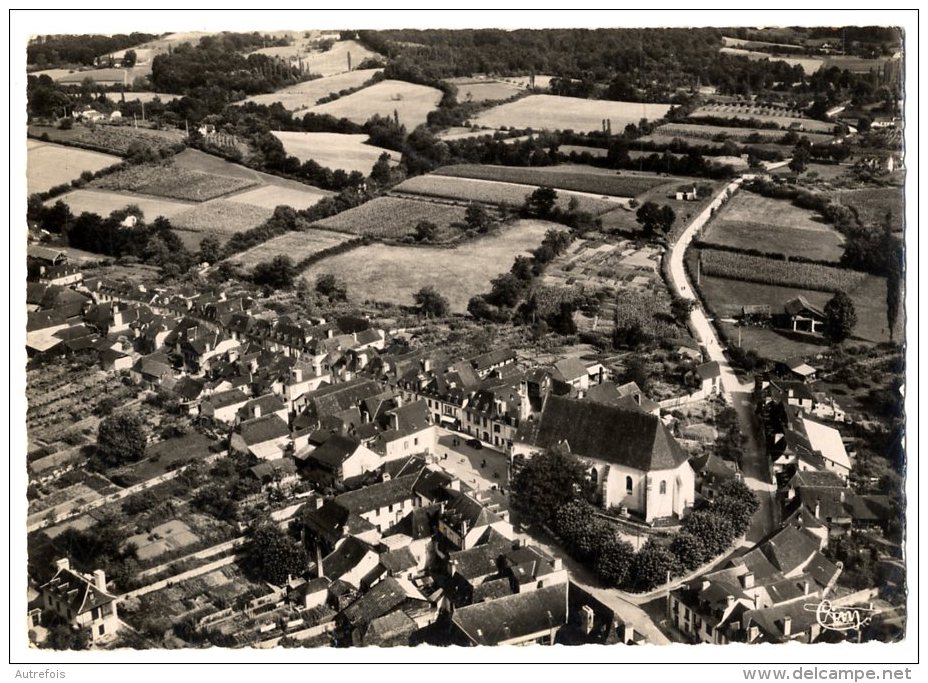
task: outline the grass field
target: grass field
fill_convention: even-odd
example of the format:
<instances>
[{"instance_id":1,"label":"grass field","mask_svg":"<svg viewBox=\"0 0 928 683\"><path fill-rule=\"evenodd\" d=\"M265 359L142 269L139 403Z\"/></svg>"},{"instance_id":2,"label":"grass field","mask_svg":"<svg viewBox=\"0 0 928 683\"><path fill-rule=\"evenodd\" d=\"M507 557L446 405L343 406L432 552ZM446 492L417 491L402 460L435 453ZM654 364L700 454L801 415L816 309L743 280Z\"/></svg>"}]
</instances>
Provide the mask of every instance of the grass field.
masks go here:
<instances>
[{"instance_id":1,"label":"grass field","mask_svg":"<svg viewBox=\"0 0 928 683\"><path fill-rule=\"evenodd\" d=\"M400 239L407 235L413 234L416 226L421 221L430 221L439 227L438 240L445 240L461 232L464 228L465 207L412 199L392 197L380 197L354 208L318 222L315 227L377 238Z\"/></svg>"},{"instance_id":2,"label":"grass field","mask_svg":"<svg viewBox=\"0 0 928 683\"><path fill-rule=\"evenodd\" d=\"M97 189L126 192L134 192L166 198L202 202L245 189L254 185L256 181L199 171L177 166L169 160L162 163L135 165L91 182L91 186Z\"/></svg>"},{"instance_id":3,"label":"grass field","mask_svg":"<svg viewBox=\"0 0 928 683\"><path fill-rule=\"evenodd\" d=\"M156 99L160 100L164 104L179 98L179 95L166 93L142 92L127 92L125 95L125 102L139 101L145 104L148 104ZM121 93L107 93L106 96L109 101L118 103L123 101Z\"/></svg>"},{"instance_id":4,"label":"grass field","mask_svg":"<svg viewBox=\"0 0 928 683\"><path fill-rule=\"evenodd\" d=\"M199 204L173 217L171 222L176 228L187 231L229 235L256 227L270 218L273 213L273 209L261 207L220 199Z\"/></svg>"},{"instance_id":5,"label":"grass field","mask_svg":"<svg viewBox=\"0 0 928 683\"><path fill-rule=\"evenodd\" d=\"M768 198L743 190L730 200L709 224L702 239L708 243L781 254L788 256L800 256L821 260L838 261L843 253L843 236L826 223L819 221L813 212L795 206L789 201Z\"/></svg>"},{"instance_id":6,"label":"grass field","mask_svg":"<svg viewBox=\"0 0 928 683\"><path fill-rule=\"evenodd\" d=\"M695 117L706 116L748 118L753 118L766 122L774 123L785 129L794 124L800 124L804 131L832 133L835 123L826 121L822 121L801 116L793 110L779 110L775 107L740 103L709 105L698 108L691 115Z\"/></svg>"},{"instance_id":7,"label":"grass field","mask_svg":"<svg viewBox=\"0 0 928 683\"><path fill-rule=\"evenodd\" d=\"M505 100L515 95L525 91L525 87L508 82L489 79L478 79L464 77L448 79L448 81L456 86L458 90L457 101L462 102L470 101L479 103L483 102Z\"/></svg>"},{"instance_id":8,"label":"grass field","mask_svg":"<svg viewBox=\"0 0 928 683\"><path fill-rule=\"evenodd\" d=\"M287 154L297 157L301 162L312 160L324 167L332 169L342 169L348 172L358 171L367 176L382 153L387 152L395 163L399 162L400 153L371 145L366 144L368 137L362 134L314 133L274 131L273 135L281 141Z\"/></svg>"},{"instance_id":9,"label":"grass field","mask_svg":"<svg viewBox=\"0 0 928 683\"><path fill-rule=\"evenodd\" d=\"M28 193L44 192L53 187L67 183L77 178L85 171L95 172L107 167L121 162L121 158L111 155L33 140L29 140L27 146L27 189Z\"/></svg>"},{"instance_id":10,"label":"grass field","mask_svg":"<svg viewBox=\"0 0 928 683\"><path fill-rule=\"evenodd\" d=\"M830 68L834 66L842 70L847 70L853 73L869 73L872 69L876 74L882 69L884 64L888 62L899 61L887 58L869 59L847 55L834 55L825 58L825 67Z\"/></svg>"},{"instance_id":11,"label":"grass field","mask_svg":"<svg viewBox=\"0 0 928 683\"><path fill-rule=\"evenodd\" d=\"M706 156L705 160L711 164L726 165L730 165L736 170L745 170L749 167L746 159L740 156L729 156L721 155L719 156ZM656 152L631 150L627 153L631 159L647 158L653 155L660 157L668 153L677 158L681 158L686 155L676 153L664 152ZM606 150L596 150L604 153L601 156L605 156ZM597 149L595 148L584 148L587 149ZM564 150L563 145L560 150Z\"/></svg>"},{"instance_id":12,"label":"grass field","mask_svg":"<svg viewBox=\"0 0 928 683\"><path fill-rule=\"evenodd\" d=\"M287 255L296 263L314 254L336 246L350 239L350 235L321 230L309 229L303 231L286 233L230 258L230 262L250 269L260 262L272 260L276 255Z\"/></svg>"},{"instance_id":13,"label":"grass field","mask_svg":"<svg viewBox=\"0 0 928 683\"><path fill-rule=\"evenodd\" d=\"M514 167L468 164L443 167L435 173L441 175L488 180L538 186L545 185L559 189L590 193L590 194L629 198L638 196L658 186L666 184L673 179L646 173L622 172L581 165L562 165L547 167ZM686 178L679 181L686 182Z\"/></svg>"},{"instance_id":14,"label":"grass field","mask_svg":"<svg viewBox=\"0 0 928 683\"><path fill-rule=\"evenodd\" d=\"M903 187L879 187L843 191L835 194L835 200L856 210L863 225L881 229L887 212L892 212L894 231L902 231L904 227L905 197Z\"/></svg>"},{"instance_id":15,"label":"grass field","mask_svg":"<svg viewBox=\"0 0 928 683\"><path fill-rule=\"evenodd\" d=\"M304 41L295 41L293 45L284 47L259 49L255 52L287 59L295 65L301 58L305 72L325 76L330 76L350 71L350 68L355 68L365 59L380 56L353 40L335 42L331 49L325 52L311 51ZM349 53L351 58L350 67L348 59Z\"/></svg>"},{"instance_id":16,"label":"grass field","mask_svg":"<svg viewBox=\"0 0 928 683\"><path fill-rule=\"evenodd\" d=\"M720 52L736 56L741 56L753 60L758 60L767 59L771 61L783 61L792 66L798 65L802 67L806 74L810 75L822 68L825 63L824 59L809 57L793 57L776 55L769 53L732 47L722 47Z\"/></svg>"},{"instance_id":17,"label":"grass field","mask_svg":"<svg viewBox=\"0 0 928 683\"><path fill-rule=\"evenodd\" d=\"M376 114L393 117L396 110L400 121L410 132L418 125L425 123L427 114L436 108L442 97L441 91L435 88L394 80L385 80L352 94L310 109L310 113L327 114L339 118L346 118L358 124L362 124Z\"/></svg>"},{"instance_id":18,"label":"grass field","mask_svg":"<svg viewBox=\"0 0 928 683\"><path fill-rule=\"evenodd\" d=\"M705 298L720 317L731 317L739 314L743 305L769 305L773 314L782 312L784 304L791 299L801 295L814 305L824 307L833 295L827 292L746 282L708 276L703 276L700 288ZM858 323L853 333L853 340L875 343L889 341L886 316L886 290L885 279L867 275L862 278L857 286L849 290L848 294L854 303ZM795 355L820 352L825 344L823 339L820 345L807 335L793 336L790 332L766 328L744 327L742 331L743 346L753 348L766 357L780 359ZM904 332L901 316L897 324L896 339L901 339ZM730 325L729 334L732 339L737 339L737 330Z\"/></svg>"},{"instance_id":19,"label":"grass field","mask_svg":"<svg viewBox=\"0 0 928 683\"><path fill-rule=\"evenodd\" d=\"M634 103L600 100L594 100L548 95L532 95L516 101L498 106L482 113L475 119L474 124L495 128L504 126L520 128L574 130L578 132L601 130L603 119L611 119L613 130L622 130L629 123L638 123L641 118L652 120L664 117L671 105L662 104Z\"/></svg>"},{"instance_id":20,"label":"grass field","mask_svg":"<svg viewBox=\"0 0 928 683\"><path fill-rule=\"evenodd\" d=\"M470 138L474 138L494 135L497 131L493 129L481 129L473 130L467 127L453 127L439 133L438 137L443 140L458 140Z\"/></svg>"},{"instance_id":21,"label":"grass field","mask_svg":"<svg viewBox=\"0 0 928 683\"><path fill-rule=\"evenodd\" d=\"M573 153L579 154L583 154L587 153L596 158L605 158L609 151L603 148L579 145L559 145L558 150L561 154L569 155Z\"/></svg>"},{"instance_id":22,"label":"grass field","mask_svg":"<svg viewBox=\"0 0 928 683\"><path fill-rule=\"evenodd\" d=\"M132 85L136 78L147 76L151 73L151 62L130 68L107 68L75 71L56 78L56 82L66 85L78 85L84 82L88 78L99 84L121 84Z\"/></svg>"},{"instance_id":23,"label":"grass field","mask_svg":"<svg viewBox=\"0 0 928 683\"><path fill-rule=\"evenodd\" d=\"M51 205L60 200L66 204L74 215L86 212L95 213L105 217L113 211L121 209L133 204L139 206L145 215L146 220L150 221L159 216L171 219L179 214L189 210L194 206L190 203L98 190L79 189L47 201L45 205Z\"/></svg>"},{"instance_id":24,"label":"grass field","mask_svg":"<svg viewBox=\"0 0 928 683\"><path fill-rule=\"evenodd\" d=\"M489 281L498 275L509 271L516 255L525 254L540 244L547 230L561 226L541 221L519 221L505 227L500 233L467 243L453 249L436 249L375 244L360 247L347 253L327 258L304 271L303 275L311 284L321 274L332 273L346 282L349 298L360 301L368 300L413 305L413 294L425 286L434 286L449 302L453 312L465 312L470 297L489 291Z\"/></svg>"},{"instance_id":25,"label":"grass field","mask_svg":"<svg viewBox=\"0 0 928 683\"><path fill-rule=\"evenodd\" d=\"M714 141L722 138L740 142L747 142L750 137L756 134L761 141L768 142L777 142L784 137L787 131L775 129L758 129L696 124L692 123L672 123L658 127L650 136L644 136L641 140L662 140L677 137L685 139L692 139L703 142ZM814 143L822 143L831 141L833 137L829 134L804 131L797 131L798 136L804 136ZM740 118L748 118L752 115L732 115ZM715 116L724 116L724 114L711 113Z\"/></svg>"},{"instance_id":26,"label":"grass field","mask_svg":"<svg viewBox=\"0 0 928 683\"><path fill-rule=\"evenodd\" d=\"M359 87L377 73L379 69L366 69L305 81L295 85L287 87L273 93L258 95L247 98L244 102L252 102L263 105L269 105L279 101L285 109L292 112L304 110L316 105L319 100L331 94L347 89Z\"/></svg>"},{"instance_id":27,"label":"grass field","mask_svg":"<svg viewBox=\"0 0 928 683\"><path fill-rule=\"evenodd\" d=\"M63 130L49 126L29 126L29 134L36 136L47 135L51 142L74 143L91 146L103 151L121 155L125 155L131 143L140 142L157 149L170 146L180 142L184 139L184 133L176 129L160 130L114 125L98 125L91 129L81 124L75 124L71 130Z\"/></svg>"},{"instance_id":28,"label":"grass field","mask_svg":"<svg viewBox=\"0 0 928 683\"><path fill-rule=\"evenodd\" d=\"M437 175L412 177L394 188L395 192L466 201L474 201L499 205L506 204L517 208L523 204L526 196L534 191L537 186ZM607 200L587 195L560 191L557 204L563 209L567 209L570 200L575 197L578 201L580 210L595 214L601 214L616 208L616 200Z\"/></svg>"},{"instance_id":29,"label":"grass field","mask_svg":"<svg viewBox=\"0 0 928 683\"><path fill-rule=\"evenodd\" d=\"M298 210L302 210L313 206L330 193L307 186L306 189L297 189L272 185L267 185L226 196L224 199L230 202L249 205L256 207L272 210L281 205L286 205Z\"/></svg>"}]
</instances>

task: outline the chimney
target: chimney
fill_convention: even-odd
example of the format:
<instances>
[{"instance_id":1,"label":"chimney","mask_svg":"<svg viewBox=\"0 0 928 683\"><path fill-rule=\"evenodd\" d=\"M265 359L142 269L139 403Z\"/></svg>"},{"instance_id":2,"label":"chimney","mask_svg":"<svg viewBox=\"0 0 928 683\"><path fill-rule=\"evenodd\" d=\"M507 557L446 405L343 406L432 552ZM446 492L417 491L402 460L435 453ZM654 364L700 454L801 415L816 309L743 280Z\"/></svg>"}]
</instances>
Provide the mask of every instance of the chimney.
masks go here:
<instances>
[{"instance_id":1,"label":"chimney","mask_svg":"<svg viewBox=\"0 0 928 683\"><path fill-rule=\"evenodd\" d=\"M94 582L95 587L102 592L106 592L106 579L104 570L98 569L93 572Z\"/></svg>"},{"instance_id":2,"label":"chimney","mask_svg":"<svg viewBox=\"0 0 928 683\"><path fill-rule=\"evenodd\" d=\"M749 589L754 587L754 580L755 578L753 572L748 572L741 577L742 581L743 588Z\"/></svg>"},{"instance_id":3,"label":"chimney","mask_svg":"<svg viewBox=\"0 0 928 683\"><path fill-rule=\"evenodd\" d=\"M70 570L70 563L69 558L63 558L55 561L56 568L59 570Z\"/></svg>"},{"instance_id":4,"label":"chimney","mask_svg":"<svg viewBox=\"0 0 928 683\"><path fill-rule=\"evenodd\" d=\"M323 559L321 550L321 546L317 543L316 546L316 551L317 573L319 578L324 578L324 574Z\"/></svg>"},{"instance_id":5,"label":"chimney","mask_svg":"<svg viewBox=\"0 0 928 683\"><path fill-rule=\"evenodd\" d=\"M261 417L262 412L259 404L254 404L252 407L252 417L255 418Z\"/></svg>"},{"instance_id":6,"label":"chimney","mask_svg":"<svg viewBox=\"0 0 928 683\"><path fill-rule=\"evenodd\" d=\"M759 627L755 625L751 625L748 629L748 643L753 643L759 636Z\"/></svg>"},{"instance_id":7,"label":"chimney","mask_svg":"<svg viewBox=\"0 0 928 683\"><path fill-rule=\"evenodd\" d=\"M594 618L594 613L592 608L588 605L583 605L581 608L581 623L583 632L588 635L593 630Z\"/></svg>"},{"instance_id":8,"label":"chimney","mask_svg":"<svg viewBox=\"0 0 928 683\"><path fill-rule=\"evenodd\" d=\"M627 644L634 641L634 634L635 634L633 626L627 622L623 625L623 642Z\"/></svg>"},{"instance_id":9,"label":"chimney","mask_svg":"<svg viewBox=\"0 0 928 683\"><path fill-rule=\"evenodd\" d=\"M810 587L810 583L809 583L808 579L804 580L803 579L802 586L804 595L808 595Z\"/></svg>"},{"instance_id":10,"label":"chimney","mask_svg":"<svg viewBox=\"0 0 928 683\"><path fill-rule=\"evenodd\" d=\"M301 383L303 380L303 375L302 368L297 367L293 367L291 370L291 377L293 383Z\"/></svg>"},{"instance_id":11,"label":"chimney","mask_svg":"<svg viewBox=\"0 0 928 683\"><path fill-rule=\"evenodd\" d=\"M562 559L560 557L556 557L553 561L553 568L555 571L559 571L564 568L563 567Z\"/></svg>"},{"instance_id":12,"label":"chimney","mask_svg":"<svg viewBox=\"0 0 928 683\"><path fill-rule=\"evenodd\" d=\"M820 500L816 498L816 501L814 509L814 515L817 519L820 515Z\"/></svg>"},{"instance_id":13,"label":"chimney","mask_svg":"<svg viewBox=\"0 0 928 683\"><path fill-rule=\"evenodd\" d=\"M727 595L726 598L726 609L730 608L734 605L735 601L735 597L732 595Z\"/></svg>"},{"instance_id":14,"label":"chimney","mask_svg":"<svg viewBox=\"0 0 928 683\"><path fill-rule=\"evenodd\" d=\"M846 491L842 490L840 492L840 502L843 503L845 502L845 492Z\"/></svg>"},{"instance_id":15,"label":"chimney","mask_svg":"<svg viewBox=\"0 0 928 683\"><path fill-rule=\"evenodd\" d=\"M783 635L788 638L791 634L791 617L786 615L783 619Z\"/></svg>"}]
</instances>

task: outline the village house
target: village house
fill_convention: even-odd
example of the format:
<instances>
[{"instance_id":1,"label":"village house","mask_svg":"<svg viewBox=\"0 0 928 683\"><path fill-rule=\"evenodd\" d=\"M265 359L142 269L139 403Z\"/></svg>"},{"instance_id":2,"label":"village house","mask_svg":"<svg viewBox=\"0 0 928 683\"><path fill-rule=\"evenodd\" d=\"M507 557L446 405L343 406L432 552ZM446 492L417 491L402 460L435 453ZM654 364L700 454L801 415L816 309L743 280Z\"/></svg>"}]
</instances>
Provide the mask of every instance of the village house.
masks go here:
<instances>
[{"instance_id":1,"label":"village house","mask_svg":"<svg viewBox=\"0 0 928 683\"><path fill-rule=\"evenodd\" d=\"M382 463L382 458L378 453L363 445L355 438L338 434L332 434L319 446L308 445L293 455L302 474L311 481L322 487L340 487L366 473L378 469Z\"/></svg>"},{"instance_id":2,"label":"village house","mask_svg":"<svg viewBox=\"0 0 928 683\"><path fill-rule=\"evenodd\" d=\"M439 519L437 529L443 542L437 551L445 557L449 549L454 550L465 550L480 544L490 532L500 537L511 540L515 537L504 498L495 491L464 492L457 488L447 488L445 492L445 499Z\"/></svg>"},{"instance_id":3,"label":"village house","mask_svg":"<svg viewBox=\"0 0 928 683\"><path fill-rule=\"evenodd\" d=\"M141 356L130 369L130 377L136 384L146 384L152 388L163 387L170 390L173 386L175 381L174 371L170 360L165 354L158 352L145 356Z\"/></svg>"},{"instance_id":4,"label":"village house","mask_svg":"<svg viewBox=\"0 0 928 683\"><path fill-rule=\"evenodd\" d=\"M768 451L771 455L775 472L780 473L789 471L822 470L832 471L846 481L850 475L851 463L840 433L835 429L804 414L800 408L787 405L766 421L767 430Z\"/></svg>"},{"instance_id":5,"label":"village house","mask_svg":"<svg viewBox=\"0 0 928 683\"><path fill-rule=\"evenodd\" d=\"M524 423L512 450L513 466L517 466L520 458L529 458L540 451L555 448L565 448L582 460L587 461L604 508L622 508L648 522L663 518L681 518L692 507L695 496L695 475L688 461L688 455L656 416L638 411L622 409L607 405L550 396L539 419Z\"/></svg>"},{"instance_id":6,"label":"village house","mask_svg":"<svg viewBox=\"0 0 928 683\"><path fill-rule=\"evenodd\" d=\"M280 397L274 394L266 394L258 397L252 398L239 408L237 414L238 421L246 421L264 416L275 415L285 423L289 422L289 410Z\"/></svg>"},{"instance_id":7,"label":"village house","mask_svg":"<svg viewBox=\"0 0 928 683\"><path fill-rule=\"evenodd\" d=\"M638 386L634 381L621 385L617 385L613 382L608 381L591 386L586 396L586 400L627 410L636 410L656 416L660 416L660 405L648 397Z\"/></svg>"},{"instance_id":8,"label":"village house","mask_svg":"<svg viewBox=\"0 0 928 683\"><path fill-rule=\"evenodd\" d=\"M91 577L71 569L69 559L61 559L56 562L57 570L54 576L39 588L43 608L71 626L89 630L91 641L103 640L113 635L119 630L120 624L117 614L116 597L108 591L104 570L96 570Z\"/></svg>"},{"instance_id":9,"label":"village house","mask_svg":"<svg viewBox=\"0 0 928 683\"><path fill-rule=\"evenodd\" d=\"M348 536L338 542L334 550L321 561L322 570L320 574L332 582L339 581L349 585L356 590L360 589L363 578L377 566L379 558L373 547L355 536Z\"/></svg>"},{"instance_id":10,"label":"village house","mask_svg":"<svg viewBox=\"0 0 928 683\"><path fill-rule=\"evenodd\" d=\"M230 439L230 450L241 453L249 453L262 460L274 460L284 457L290 443L290 431L286 422L277 415L272 414L247 420L239 424Z\"/></svg>"},{"instance_id":11,"label":"village house","mask_svg":"<svg viewBox=\"0 0 928 683\"><path fill-rule=\"evenodd\" d=\"M201 402L199 408L199 413L201 417L212 419L231 426L235 423L240 409L248 403L249 397L238 388L214 392Z\"/></svg>"},{"instance_id":12,"label":"village house","mask_svg":"<svg viewBox=\"0 0 928 683\"><path fill-rule=\"evenodd\" d=\"M695 373L699 386L699 391L705 396L713 396L720 395L724 391L721 381L721 371L718 361L711 361L701 364L695 368Z\"/></svg>"},{"instance_id":13,"label":"village house","mask_svg":"<svg viewBox=\"0 0 928 683\"><path fill-rule=\"evenodd\" d=\"M454 635L453 641L457 644L471 646L526 645L536 644L553 645L560 629L568 621L568 584L564 583L550 586L526 593L519 593L460 608L454 611L451 621Z\"/></svg>"},{"instance_id":14,"label":"village house","mask_svg":"<svg viewBox=\"0 0 928 683\"><path fill-rule=\"evenodd\" d=\"M822 309L809 303L807 299L801 295L788 301L784 306L787 326L795 332L804 332L819 335L825 322L825 315Z\"/></svg>"}]
</instances>

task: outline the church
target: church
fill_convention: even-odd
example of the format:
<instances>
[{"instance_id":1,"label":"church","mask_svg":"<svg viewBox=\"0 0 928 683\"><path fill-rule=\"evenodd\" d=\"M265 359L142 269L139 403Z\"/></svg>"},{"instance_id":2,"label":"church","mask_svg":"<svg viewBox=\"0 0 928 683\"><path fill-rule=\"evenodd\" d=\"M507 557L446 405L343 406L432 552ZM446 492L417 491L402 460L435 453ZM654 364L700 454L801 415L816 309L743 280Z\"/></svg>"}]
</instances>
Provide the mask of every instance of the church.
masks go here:
<instances>
[{"instance_id":1,"label":"church","mask_svg":"<svg viewBox=\"0 0 928 683\"><path fill-rule=\"evenodd\" d=\"M695 494L695 475L686 452L668 431L657 416L637 410L549 395L538 419L523 421L512 447L512 459L528 458L544 450L561 447L590 464L590 471L604 508L624 507L635 517L649 523L661 519L680 519L693 506Z\"/></svg>"}]
</instances>

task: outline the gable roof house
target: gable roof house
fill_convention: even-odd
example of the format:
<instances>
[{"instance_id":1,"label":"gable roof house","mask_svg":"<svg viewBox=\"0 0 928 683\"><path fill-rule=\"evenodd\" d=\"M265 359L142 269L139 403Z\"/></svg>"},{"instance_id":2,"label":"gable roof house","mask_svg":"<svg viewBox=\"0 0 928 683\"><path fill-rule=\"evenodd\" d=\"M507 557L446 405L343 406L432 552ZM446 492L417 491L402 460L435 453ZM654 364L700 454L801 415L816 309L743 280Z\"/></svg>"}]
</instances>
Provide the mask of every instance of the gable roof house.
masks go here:
<instances>
[{"instance_id":1,"label":"gable roof house","mask_svg":"<svg viewBox=\"0 0 928 683\"><path fill-rule=\"evenodd\" d=\"M509 519L508 510L502 509L497 500L490 496L488 492L464 492L450 488L445 491L446 500L439 518L437 530L445 542L446 548L466 550L480 544L490 531L506 539L513 539L515 535Z\"/></svg>"},{"instance_id":2,"label":"gable roof house","mask_svg":"<svg viewBox=\"0 0 928 683\"><path fill-rule=\"evenodd\" d=\"M199 415L233 426L237 418L238 411L249 402L249 397L238 388L214 392L199 404Z\"/></svg>"},{"instance_id":3,"label":"gable roof house","mask_svg":"<svg viewBox=\"0 0 928 683\"><path fill-rule=\"evenodd\" d=\"M153 387L163 386L168 389L172 388L175 382L174 371L169 358L163 353L157 352L146 356L141 356L132 367L130 371L130 377L137 383L145 383Z\"/></svg>"},{"instance_id":4,"label":"gable roof house","mask_svg":"<svg viewBox=\"0 0 928 683\"><path fill-rule=\"evenodd\" d=\"M290 431L286 422L277 415L273 414L244 421L240 423L230 438L230 449L237 452L250 453L261 460L275 460L285 456L290 440Z\"/></svg>"},{"instance_id":5,"label":"gable roof house","mask_svg":"<svg viewBox=\"0 0 928 683\"><path fill-rule=\"evenodd\" d=\"M512 449L514 464L543 450L559 447L590 463L591 473L598 487L603 506L607 508L622 507L649 522L662 518L681 517L692 507L695 497L695 475L685 451L656 416L635 410L625 410L612 406L549 395L540 419L523 423Z\"/></svg>"},{"instance_id":6,"label":"gable roof house","mask_svg":"<svg viewBox=\"0 0 928 683\"><path fill-rule=\"evenodd\" d=\"M350 481L379 468L382 463L381 455L362 444L355 438L334 433L320 445L315 447L309 445L293 454L303 475L321 487L339 487Z\"/></svg>"},{"instance_id":7,"label":"gable roof house","mask_svg":"<svg viewBox=\"0 0 928 683\"><path fill-rule=\"evenodd\" d=\"M768 440L771 444L771 452L775 472L784 472L788 470L825 470L832 471L846 481L849 477L851 466L850 459L839 431L807 416L799 408L787 405L784 410L785 420L779 429L768 429Z\"/></svg>"},{"instance_id":8,"label":"gable roof house","mask_svg":"<svg viewBox=\"0 0 928 683\"><path fill-rule=\"evenodd\" d=\"M814 334L820 334L825 321L825 315L823 310L817 306L813 305L801 295L786 302L784 309L787 324L794 332L798 331Z\"/></svg>"},{"instance_id":9,"label":"gable roof house","mask_svg":"<svg viewBox=\"0 0 928 683\"><path fill-rule=\"evenodd\" d=\"M408 644L408 636L421 626L425 626L432 621L432 610L428 601L415 586L406 580L386 577L336 616L336 622L339 632L336 636L336 640L342 639L356 646L373 645Z\"/></svg>"},{"instance_id":10,"label":"gable roof house","mask_svg":"<svg viewBox=\"0 0 928 683\"><path fill-rule=\"evenodd\" d=\"M102 570L96 570L91 577L71 569L69 559L61 559L56 562L57 570L54 576L39 589L43 607L74 627L89 630L92 642L107 639L118 631L120 623L117 616L116 597L107 590L105 574Z\"/></svg>"},{"instance_id":11,"label":"gable roof house","mask_svg":"<svg viewBox=\"0 0 928 683\"><path fill-rule=\"evenodd\" d=\"M460 608L454 611L451 621L456 643L469 646L523 645L532 644L554 644L558 631L568 622L568 584L564 583L541 588L532 592L511 595Z\"/></svg>"}]
</instances>

